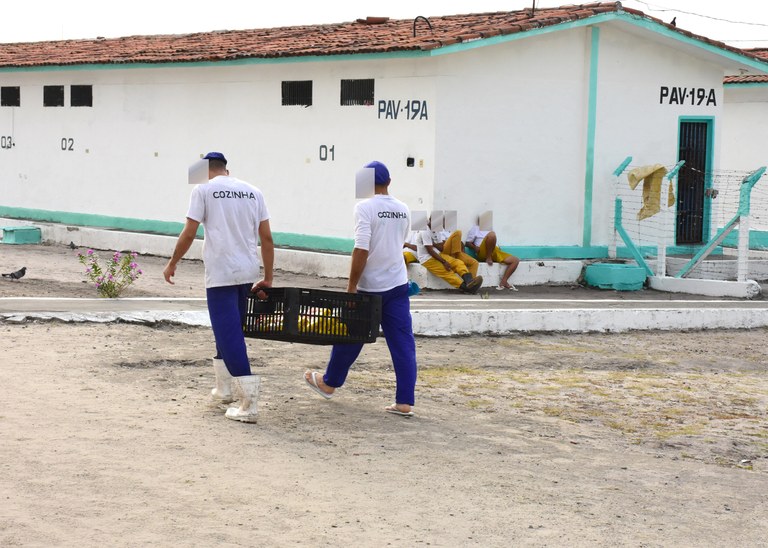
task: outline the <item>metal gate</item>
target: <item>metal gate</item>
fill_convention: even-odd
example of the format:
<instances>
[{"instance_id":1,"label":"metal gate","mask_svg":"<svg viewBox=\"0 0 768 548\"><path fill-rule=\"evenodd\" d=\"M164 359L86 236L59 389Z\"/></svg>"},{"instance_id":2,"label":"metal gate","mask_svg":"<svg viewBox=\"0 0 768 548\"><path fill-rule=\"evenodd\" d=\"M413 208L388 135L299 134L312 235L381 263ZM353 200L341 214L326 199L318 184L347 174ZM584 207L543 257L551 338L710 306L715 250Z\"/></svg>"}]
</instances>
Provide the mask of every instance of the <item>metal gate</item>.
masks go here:
<instances>
[{"instance_id":1,"label":"metal gate","mask_svg":"<svg viewBox=\"0 0 768 548\"><path fill-rule=\"evenodd\" d=\"M704 242L704 201L706 180L709 122L680 122L680 131L678 160L686 161L678 174L676 240L676 244L698 244Z\"/></svg>"}]
</instances>

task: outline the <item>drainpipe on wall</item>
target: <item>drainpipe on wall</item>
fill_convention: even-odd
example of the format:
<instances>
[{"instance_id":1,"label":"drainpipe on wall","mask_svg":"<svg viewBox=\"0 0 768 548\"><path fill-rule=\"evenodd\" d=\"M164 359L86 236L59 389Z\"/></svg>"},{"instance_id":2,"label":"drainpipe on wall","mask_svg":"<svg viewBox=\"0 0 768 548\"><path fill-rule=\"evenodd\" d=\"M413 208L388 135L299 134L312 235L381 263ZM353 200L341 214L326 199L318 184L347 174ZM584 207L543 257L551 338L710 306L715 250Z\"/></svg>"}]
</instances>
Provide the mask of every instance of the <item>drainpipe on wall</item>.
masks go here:
<instances>
[{"instance_id":1,"label":"drainpipe on wall","mask_svg":"<svg viewBox=\"0 0 768 548\"><path fill-rule=\"evenodd\" d=\"M600 29L596 26L590 26L590 32L591 36L589 70L589 79L587 113L586 158L585 165L583 235L582 242L583 247L590 247L592 238L592 218L593 196L596 117L597 104L599 43Z\"/></svg>"}]
</instances>

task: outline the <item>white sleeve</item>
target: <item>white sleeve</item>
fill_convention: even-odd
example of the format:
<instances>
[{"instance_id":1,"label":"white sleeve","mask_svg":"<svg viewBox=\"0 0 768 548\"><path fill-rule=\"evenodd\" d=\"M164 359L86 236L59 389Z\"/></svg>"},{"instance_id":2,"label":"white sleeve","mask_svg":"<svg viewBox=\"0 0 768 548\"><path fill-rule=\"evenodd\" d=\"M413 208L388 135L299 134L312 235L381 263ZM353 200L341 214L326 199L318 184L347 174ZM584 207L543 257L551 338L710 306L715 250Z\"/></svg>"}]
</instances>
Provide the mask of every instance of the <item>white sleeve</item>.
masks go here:
<instances>
[{"instance_id":1,"label":"white sleeve","mask_svg":"<svg viewBox=\"0 0 768 548\"><path fill-rule=\"evenodd\" d=\"M468 232L466 237L466 241L469 242L475 243L475 241L478 235L479 229L478 225L473 225Z\"/></svg>"},{"instance_id":2,"label":"white sleeve","mask_svg":"<svg viewBox=\"0 0 768 548\"><path fill-rule=\"evenodd\" d=\"M190 201L188 211L186 217L198 222L203 222L205 219L205 204L201 185L193 189L190 197Z\"/></svg>"},{"instance_id":3,"label":"white sleeve","mask_svg":"<svg viewBox=\"0 0 768 548\"><path fill-rule=\"evenodd\" d=\"M370 210L364 206L363 202L356 204L354 213L355 223L355 228L354 247L360 249L368 251L370 249L371 229Z\"/></svg>"}]
</instances>

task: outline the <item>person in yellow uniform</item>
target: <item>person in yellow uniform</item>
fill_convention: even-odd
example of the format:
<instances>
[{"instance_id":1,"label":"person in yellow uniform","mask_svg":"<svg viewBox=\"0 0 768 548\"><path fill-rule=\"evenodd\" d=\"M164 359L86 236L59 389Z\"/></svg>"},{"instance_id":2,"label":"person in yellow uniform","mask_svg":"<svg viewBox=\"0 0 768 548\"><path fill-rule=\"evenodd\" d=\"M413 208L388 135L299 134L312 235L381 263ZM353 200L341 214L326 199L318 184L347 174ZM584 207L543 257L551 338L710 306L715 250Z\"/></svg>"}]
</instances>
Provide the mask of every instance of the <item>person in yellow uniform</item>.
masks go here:
<instances>
[{"instance_id":1,"label":"person in yellow uniform","mask_svg":"<svg viewBox=\"0 0 768 548\"><path fill-rule=\"evenodd\" d=\"M467 234L466 246L474 250L477 256L478 260L483 261L490 265L497 263L505 264L506 268L496 289L502 290L506 289L514 291L518 289L508 281L519 265L519 258L503 251L497 246L497 237L495 231L481 231L479 225L473 225Z\"/></svg>"}]
</instances>

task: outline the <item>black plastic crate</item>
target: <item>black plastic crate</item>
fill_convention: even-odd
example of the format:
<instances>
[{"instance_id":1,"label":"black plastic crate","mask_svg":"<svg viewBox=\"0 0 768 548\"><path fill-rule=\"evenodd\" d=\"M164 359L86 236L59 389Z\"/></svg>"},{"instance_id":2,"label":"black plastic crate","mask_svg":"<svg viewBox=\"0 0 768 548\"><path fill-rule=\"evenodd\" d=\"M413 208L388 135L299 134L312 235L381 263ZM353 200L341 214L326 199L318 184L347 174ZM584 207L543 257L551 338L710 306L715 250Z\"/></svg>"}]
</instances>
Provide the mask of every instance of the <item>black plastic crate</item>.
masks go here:
<instances>
[{"instance_id":1,"label":"black plastic crate","mask_svg":"<svg viewBox=\"0 0 768 548\"><path fill-rule=\"evenodd\" d=\"M325 345L351 343L373 343L378 336L381 313L381 297L374 295L356 294L315 289L291 288L270 288L263 291L267 294L266 300L261 300L254 294L249 295L246 315L243 330L246 337L310 344Z\"/></svg>"}]
</instances>

